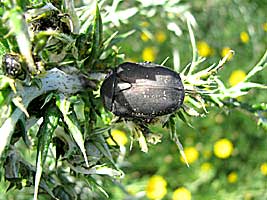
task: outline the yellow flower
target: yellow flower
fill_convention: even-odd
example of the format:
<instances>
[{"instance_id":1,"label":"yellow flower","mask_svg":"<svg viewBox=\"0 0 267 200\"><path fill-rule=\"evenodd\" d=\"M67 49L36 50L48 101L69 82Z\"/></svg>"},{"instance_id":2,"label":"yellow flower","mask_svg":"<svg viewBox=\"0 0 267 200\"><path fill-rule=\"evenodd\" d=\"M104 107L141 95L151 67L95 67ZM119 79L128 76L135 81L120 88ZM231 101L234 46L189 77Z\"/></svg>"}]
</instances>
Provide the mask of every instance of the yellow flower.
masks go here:
<instances>
[{"instance_id":1,"label":"yellow flower","mask_svg":"<svg viewBox=\"0 0 267 200\"><path fill-rule=\"evenodd\" d=\"M161 176L157 175L153 175L149 180L146 189L146 194L148 198L154 200L159 199L161 199L166 195L167 191L167 187L166 189L167 184L166 180Z\"/></svg>"},{"instance_id":2,"label":"yellow flower","mask_svg":"<svg viewBox=\"0 0 267 200\"><path fill-rule=\"evenodd\" d=\"M207 57L211 55L212 53L212 49L205 41L201 41L197 43L198 54L203 57Z\"/></svg>"},{"instance_id":3,"label":"yellow flower","mask_svg":"<svg viewBox=\"0 0 267 200\"><path fill-rule=\"evenodd\" d=\"M232 53L230 48L228 47L224 47L221 52L221 56L224 57L229 54L228 58L227 59L227 60L231 60L233 56L233 53Z\"/></svg>"},{"instance_id":4,"label":"yellow flower","mask_svg":"<svg viewBox=\"0 0 267 200\"><path fill-rule=\"evenodd\" d=\"M243 81L244 81L245 77L246 77L246 73L242 70L234 70L231 74L229 80L229 82L230 86L234 86Z\"/></svg>"},{"instance_id":5,"label":"yellow flower","mask_svg":"<svg viewBox=\"0 0 267 200\"><path fill-rule=\"evenodd\" d=\"M267 31L267 22L266 22L262 24L262 28L266 33Z\"/></svg>"},{"instance_id":6,"label":"yellow flower","mask_svg":"<svg viewBox=\"0 0 267 200\"><path fill-rule=\"evenodd\" d=\"M201 170L201 171L205 172L209 172L212 168L212 165L208 162L206 162L202 164L200 168Z\"/></svg>"},{"instance_id":7,"label":"yellow flower","mask_svg":"<svg viewBox=\"0 0 267 200\"><path fill-rule=\"evenodd\" d=\"M227 177L228 182L231 183L235 183L238 179L238 174L235 172L231 172Z\"/></svg>"},{"instance_id":8,"label":"yellow flower","mask_svg":"<svg viewBox=\"0 0 267 200\"><path fill-rule=\"evenodd\" d=\"M214 147L214 151L215 157L216 155L219 159L220 158L224 159L230 157L232 153L234 148L233 149L233 145L231 141L227 139L223 138L225 139L221 139L215 142Z\"/></svg>"},{"instance_id":9,"label":"yellow flower","mask_svg":"<svg viewBox=\"0 0 267 200\"><path fill-rule=\"evenodd\" d=\"M267 174L267 163L265 162L261 164L260 169L261 173L266 176Z\"/></svg>"},{"instance_id":10,"label":"yellow flower","mask_svg":"<svg viewBox=\"0 0 267 200\"><path fill-rule=\"evenodd\" d=\"M107 141L108 144L110 145L114 145L114 146L116 145L123 146L127 144L128 140L127 136L126 136L125 132L121 131L122 130L113 129L111 132L111 134L112 138L108 138Z\"/></svg>"},{"instance_id":11,"label":"yellow flower","mask_svg":"<svg viewBox=\"0 0 267 200\"><path fill-rule=\"evenodd\" d=\"M195 147L186 147L184 150L184 151L188 164L194 163L198 158L199 157L199 153ZM182 155L180 158L182 162L185 162L182 157Z\"/></svg>"},{"instance_id":12,"label":"yellow flower","mask_svg":"<svg viewBox=\"0 0 267 200\"><path fill-rule=\"evenodd\" d=\"M162 31L158 31L155 36L157 42L159 43L163 43L166 39L166 34Z\"/></svg>"},{"instance_id":13,"label":"yellow flower","mask_svg":"<svg viewBox=\"0 0 267 200\"><path fill-rule=\"evenodd\" d=\"M155 61L156 56L156 52L154 48L152 47L147 47L143 50L142 55L142 59L145 61L151 61L151 62Z\"/></svg>"},{"instance_id":14,"label":"yellow flower","mask_svg":"<svg viewBox=\"0 0 267 200\"><path fill-rule=\"evenodd\" d=\"M141 41L142 40L145 42L149 40L149 37L147 33L143 32L142 32L140 36L141 37Z\"/></svg>"},{"instance_id":15,"label":"yellow flower","mask_svg":"<svg viewBox=\"0 0 267 200\"><path fill-rule=\"evenodd\" d=\"M184 187L179 187L181 188L177 188L174 192L172 196L172 200L191 200L191 192L187 189Z\"/></svg>"},{"instance_id":16,"label":"yellow flower","mask_svg":"<svg viewBox=\"0 0 267 200\"><path fill-rule=\"evenodd\" d=\"M244 31L240 33L240 39L242 43L248 43L250 38L249 37L248 33Z\"/></svg>"}]
</instances>

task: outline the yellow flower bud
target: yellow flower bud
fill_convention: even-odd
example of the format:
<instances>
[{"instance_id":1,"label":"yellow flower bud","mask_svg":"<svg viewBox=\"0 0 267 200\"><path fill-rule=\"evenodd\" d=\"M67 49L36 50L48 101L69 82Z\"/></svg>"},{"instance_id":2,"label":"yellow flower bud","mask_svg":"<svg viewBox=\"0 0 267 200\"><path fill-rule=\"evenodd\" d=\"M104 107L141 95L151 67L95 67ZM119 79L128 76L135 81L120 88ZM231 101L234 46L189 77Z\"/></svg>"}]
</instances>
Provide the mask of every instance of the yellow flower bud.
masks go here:
<instances>
[{"instance_id":1,"label":"yellow flower bud","mask_svg":"<svg viewBox=\"0 0 267 200\"><path fill-rule=\"evenodd\" d=\"M229 78L229 82L230 86L234 86L241 82L245 79L246 75L246 73L242 70L234 70L231 74Z\"/></svg>"},{"instance_id":2,"label":"yellow flower bud","mask_svg":"<svg viewBox=\"0 0 267 200\"><path fill-rule=\"evenodd\" d=\"M212 165L208 162L206 162L202 164L200 168L202 172L208 172L212 169Z\"/></svg>"},{"instance_id":3,"label":"yellow flower bud","mask_svg":"<svg viewBox=\"0 0 267 200\"><path fill-rule=\"evenodd\" d=\"M147 47L143 50L142 55L142 59L145 61L151 61L151 62L155 61L156 56L156 52L154 48L152 47Z\"/></svg>"},{"instance_id":4,"label":"yellow flower bud","mask_svg":"<svg viewBox=\"0 0 267 200\"><path fill-rule=\"evenodd\" d=\"M174 192L172 196L172 200L191 200L191 192L187 189L184 187L179 187L181 188L177 188Z\"/></svg>"},{"instance_id":5,"label":"yellow flower bud","mask_svg":"<svg viewBox=\"0 0 267 200\"><path fill-rule=\"evenodd\" d=\"M233 183L237 182L238 178L238 174L235 172L231 172L227 177L227 179L229 183Z\"/></svg>"},{"instance_id":6,"label":"yellow flower bud","mask_svg":"<svg viewBox=\"0 0 267 200\"><path fill-rule=\"evenodd\" d=\"M244 31L240 33L240 39L242 43L248 43L250 38L249 37L248 33Z\"/></svg>"},{"instance_id":7,"label":"yellow flower bud","mask_svg":"<svg viewBox=\"0 0 267 200\"><path fill-rule=\"evenodd\" d=\"M229 54L228 58L227 59L227 60L231 60L233 56L233 53L232 53L230 48L228 47L224 47L221 52L221 56L224 57Z\"/></svg>"},{"instance_id":8,"label":"yellow flower bud","mask_svg":"<svg viewBox=\"0 0 267 200\"><path fill-rule=\"evenodd\" d=\"M147 41L149 40L149 36L144 32L142 32L140 36L142 41L146 42Z\"/></svg>"},{"instance_id":9,"label":"yellow flower bud","mask_svg":"<svg viewBox=\"0 0 267 200\"><path fill-rule=\"evenodd\" d=\"M209 44L203 41L201 41L197 43L198 54L203 57L207 57L211 55L212 54L212 50L210 46L208 45Z\"/></svg>"},{"instance_id":10,"label":"yellow flower bud","mask_svg":"<svg viewBox=\"0 0 267 200\"><path fill-rule=\"evenodd\" d=\"M156 40L158 43L162 43L165 42L166 38L166 34L162 31L158 31L155 36Z\"/></svg>"},{"instance_id":11,"label":"yellow flower bud","mask_svg":"<svg viewBox=\"0 0 267 200\"><path fill-rule=\"evenodd\" d=\"M261 173L266 176L267 174L267 163L265 162L261 164L260 169Z\"/></svg>"},{"instance_id":12,"label":"yellow flower bud","mask_svg":"<svg viewBox=\"0 0 267 200\"><path fill-rule=\"evenodd\" d=\"M188 164L194 163L198 158L199 157L199 153L195 147L186 147L184 150L184 151ZM182 157L181 155L180 160L183 162L185 162Z\"/></svg>"},{"instance_id":13,"label":"yellow flower bud","mask_svg":"<svg viewBox=\"0 0 267 200\"><path fill-rule=\"evenodd\" d=\"M128 140L127 136L126 136L125 132L121 131L122 130L113 129L111 132L111 134L112 138L108 138L107 141L107 142L109 145L113 145L116 146L114 145L125 146L127 144Z\"/></svg>"},{"instance_id":14,"label":"yellow flower bud","mask_svg":"<svg viewBox=\"0 0 267 200\"><path fill-rule=\"evenodd\" d=\"M146 194L149 199L156 200L161 199L165 196L167 192L167 187L166 189L167 184L166 180L161 176L157 175L153 175L149 180L146 189Z\"/></svg>"},{"instance_id":15,"label":"yellow flower bud","mask_svg":"<svg viewBox=\"0 0 267 200\"><path fill-rule=\"evenodd\" d=\"M223 138L225 139L221 139L215 142L214 147L214 152L215 156L219 157L217 158L225 159L229 157L232 153L234 148L233 149L233 145L231 141L227 139Z\"/></svg>"}]
</instances>

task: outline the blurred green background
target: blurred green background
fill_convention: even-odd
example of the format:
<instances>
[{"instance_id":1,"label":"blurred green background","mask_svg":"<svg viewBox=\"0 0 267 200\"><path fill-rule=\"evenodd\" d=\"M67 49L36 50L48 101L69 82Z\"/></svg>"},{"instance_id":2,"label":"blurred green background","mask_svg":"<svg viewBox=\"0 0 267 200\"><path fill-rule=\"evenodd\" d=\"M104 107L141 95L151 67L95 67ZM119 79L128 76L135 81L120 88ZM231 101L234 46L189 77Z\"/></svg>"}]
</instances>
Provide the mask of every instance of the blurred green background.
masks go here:
<instances>
[{"instance_id":1,"label":"blurred green background","mask_svg":"<svg viewBox=\"0 0 267 200\"><path fill-rule=\"evenodd\" d=\"M170 140L169 131L156 125L152 127L155 132L163 135L162 140L158 145L149 145L149 153L142 153L136 141L130 151L130 138L128 130L120 125L113 130L112 134L120 146L122 152L126 152L119 164L125 175L124 179L103 182L105 189L112 200L129 199L204 200L242 200L258 200L267 199L267 139L266 130L259 128L253 116L236 109L215 108L209 107L208 113L205 117L189 119L192 128L181 121L177 124L178 134L190 166L188 168L182 159L175 143ZM132 30L136 31L120 43L119 51L125 54L125 60L138 62L149 61L161 63L167 58L165 65L171 68L182 69L192 61L192 50L186 20L190 19L192 23L199 55L206 57L206 61L200 65L204 68L218 62L230 49L234 50L234 54L223 67L219 74L221 78L227 86L233 86L243 79L246 74L260 59L267 47L267 2L259 0L197 0L193 1L163 0L151 0L101 1L101 14L105 15L112 5L117 4L117 11L127 10L127 12L114 12L114 16L106 19L105 34L110 35L116 31L122 33ZM266 102L266 91L260 90L254 90L239 100L248 103ZM31 199L32 197L20 191L13 190L0 199ZM266 70L254 77L257 82L267 84ZM0 186L0 192L4 193L7 187L3 181Z\"/></svg>"},{"instance_id":2,"label":"blurred green background","mask_svg":"<svg viewBox=\"0 0 267 200\"><path fill-rule=\"evenodd\" d=\"M258 127L253 117L237 110L230 110L214 108L209 108L207 116L202 118L191 118L192 129L181 121L177 128L179 136L190 164L189 168L181 161L179 152L174 142L170 141L168 131L159 128L155 131L164 135L161 144L150 146L147 154L141 153L137 145L129 152L129 142L126 146L127 152L125 167L122 168L126 175L122 182L126 186L128 193L143 196L142 190L146 192L145 198L184 200L229 199L235 200L240 199L267 199L267 159L266 148L267 140L265 131ZM224 56L228 49L234 50L234 55L224 66L219 75L226 85L230 86L235 84L259 61L267 46L267 4L263 1L235 0L202 0L198 1L180 1L177 8L159 4L154 14L152 9L143 11L143 15L137 15L128 21L127 25L119 27L119 31L135 28L136 32L120 45L125 52L127 60L136 61L149 60L160 64L166 57L170 58L165 65L173 67L173 58L174 52L179 52L180 69L184 68L192 58L191 46L183 9L188 9L187 15L192 14L197 24L194 29L198 50L201 56L207 57L204 66L208 66L219 61ZM241 101L248 102L266 102L266 91L259 91L255 90L245 97L242 97ZM110 184L106 188L112 187L111 192L112 199L127 199L125 194ZM259 82L267 84L266 69L255 78ZM131 1L125 1L120 5L126 8ZM174 22L180 27L175 28L171 27L170 22ZM147 17L150 13L152 17Z\"/></svg>"}]
</instances>

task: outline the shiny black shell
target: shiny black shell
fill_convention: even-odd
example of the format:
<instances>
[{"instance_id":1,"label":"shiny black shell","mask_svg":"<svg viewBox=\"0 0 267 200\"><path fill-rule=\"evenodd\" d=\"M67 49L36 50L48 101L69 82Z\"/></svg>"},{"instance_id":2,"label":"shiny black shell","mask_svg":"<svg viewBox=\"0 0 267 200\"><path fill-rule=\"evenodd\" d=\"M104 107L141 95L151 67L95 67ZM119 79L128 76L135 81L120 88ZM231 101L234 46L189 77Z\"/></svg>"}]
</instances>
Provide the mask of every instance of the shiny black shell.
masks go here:
<instances>
[{"instance_id":1,"label":"shiny black shell","mask_svg":"<svg viewBox=\"0 0 267 200\"><path fill-rule=\"evenodd\" d=\"M129 118L142 118L149 119L164 115L169 114L180 108L183 103L185 94L184 87L179 74L165 67L151 63L133 63L127 62L120 65L111 72L104 80L100 91L103 102L106 108L117 116Z\"/></svg>"}]
</instances>

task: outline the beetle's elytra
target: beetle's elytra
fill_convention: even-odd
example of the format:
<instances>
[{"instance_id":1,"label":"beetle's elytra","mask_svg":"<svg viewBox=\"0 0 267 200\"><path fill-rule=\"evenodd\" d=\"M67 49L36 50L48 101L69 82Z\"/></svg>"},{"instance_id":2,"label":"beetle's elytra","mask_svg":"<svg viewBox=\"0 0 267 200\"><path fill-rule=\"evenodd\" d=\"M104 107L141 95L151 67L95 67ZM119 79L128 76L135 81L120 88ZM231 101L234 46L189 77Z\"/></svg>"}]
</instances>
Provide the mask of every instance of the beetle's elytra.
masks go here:
<instances>
[{"instance_id":1,"label":"beetle's elytra","mask_svg":"<svg viewBox=\"0 0 267 200\"><path fill-rule=\"evenodd\" d=\"M128 62L121 64L110 73L105 79L101 87L101 97L106 108L117 116L129 118L141 118L150 119L171 113L180 108L183 103L185 94L184 87L179 74L165 67L152 63L133 63Z\"/></svg>"}]
</instances>

